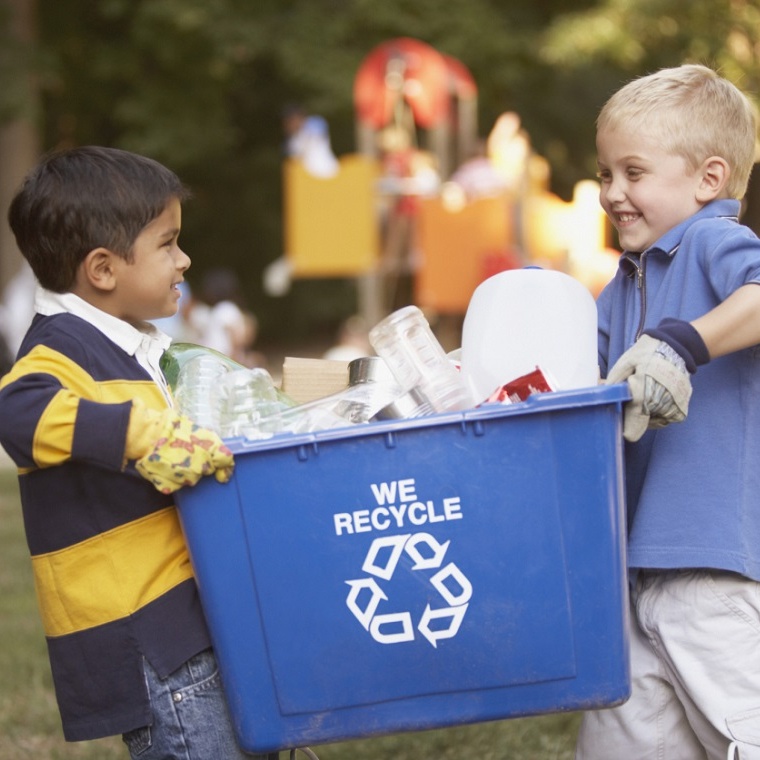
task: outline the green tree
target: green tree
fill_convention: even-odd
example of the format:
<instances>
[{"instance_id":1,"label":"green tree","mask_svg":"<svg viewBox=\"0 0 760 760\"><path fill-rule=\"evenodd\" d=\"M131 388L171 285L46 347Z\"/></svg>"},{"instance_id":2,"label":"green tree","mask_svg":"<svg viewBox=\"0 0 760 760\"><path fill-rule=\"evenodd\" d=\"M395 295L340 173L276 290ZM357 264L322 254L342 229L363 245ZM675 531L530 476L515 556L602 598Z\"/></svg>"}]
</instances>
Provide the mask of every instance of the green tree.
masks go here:
<instances>
[{"instance_id":1,"label":"green tree","mask_svg":"<svg viewBox=\"0 0 760 760\"><path fill-rule=\"evenodd\" d=\"M287 101L300 101L329 120L336 153L355 150L352 93L353 78L362 60L375 45L395 36L415 36L466 62L481 87L481 122L488 127L502 110L513 107L514 95L525 87L531 60L530 41L551 15L552 2L515 10L510 3L485 0L452 0L443 11L435 0L340 0L221 0L213 4L200 0L70 0L66 3L40 0L37 70L43 97L42 141L45 148L92 142L116 145L151 155L175 168L195 191L195 201L186 214L184 242L194 258L194 273L222 260L239 270L252 303L266 325L283 325L286 312L293 330L350 310L350 289L343 282L298 283L289 297L276 302L263 296L260 285L263 268L282 253L281 185L282 144L281 109Z\"/></svg>"},{"instance_id":2,"label":"green tree","mask_svg":"<svg viewBox=\"0 0 760 760\"><path fill-rule=\"evenodd\" d=\"M42 149L85 143L109 144L146 153L175 168L196 193L184 219L183 243L194 260L190 283L209 266L224 262L239 271L250 303L262 321L262 335L309 334L317 324L333 325L354 308L352 284L341 281L298 281L289 296L275 300L262 293L262 270L282 253L282 106L296 100L327 118L337 154L356 150L352 90L357 68L375 45L400 35L418 38L463 61L477 82L481 133L485 135L502 111L518 111L536 150L550 160L553 189L567 199L576 181L594 175L594 117L603 102L623 81L659 67L694 59L717 65L747 91L756 92L760 83L758 48L759 11L756 0L577 0L542 0L525 4L507 0L452 0L443 6L436 0L231 0L38 0L36 40L8 43L8 5L32 0L0 0L0 124L16 117L28 105L16 86L24 74L33 71L42 99L39 127Z\"/></svg>"},{"instance_id":3,"label":"green tree","mask_svg":"<svg viewBox=\"0 0 760 760\"><path fill-rule=\"evenodd\" d=\"M572 154L583 158L583 163L575 161L566 168L570 175L593 171L593 118L603 103L621 84L639 75L688 62L705 64L716 68L755 99L760 91L760 8L755 0L709 0L698 4L685 0L605 0L594 7L561 15L555 18L542 35L538 53L540 60L561 78L584 88L589 96L582 101L587 109L585 127L574 126L569 131L571 141L579 138L583 141ZM567 98L564 104L572 108L573 98Z\"/></svg>"}]
</instances>

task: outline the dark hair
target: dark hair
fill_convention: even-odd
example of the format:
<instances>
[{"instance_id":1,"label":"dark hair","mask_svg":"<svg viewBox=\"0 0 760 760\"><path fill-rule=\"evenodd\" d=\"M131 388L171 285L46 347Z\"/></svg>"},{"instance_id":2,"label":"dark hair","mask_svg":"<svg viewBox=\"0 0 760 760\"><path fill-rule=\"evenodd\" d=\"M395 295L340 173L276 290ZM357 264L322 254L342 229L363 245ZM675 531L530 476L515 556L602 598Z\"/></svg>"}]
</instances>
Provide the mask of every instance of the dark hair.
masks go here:
<instances>
[{"instance_id":1,"label":"dark hair","mask_svg":"<svg viewBox=\"0 0 760 760\"><path fill-rule=\"evenodd\" d=\"M20 250L43 287L54 292L66 292L72 288L78 268L89 252L98 247L104 247L130 261L135 239L147 225L164 211L170 199L186 200L190 193L173 172L156 161L124 150L95 146L85 146L46 155L28 175L9 206L8 219Z\"/></svg>"}]
</instances>

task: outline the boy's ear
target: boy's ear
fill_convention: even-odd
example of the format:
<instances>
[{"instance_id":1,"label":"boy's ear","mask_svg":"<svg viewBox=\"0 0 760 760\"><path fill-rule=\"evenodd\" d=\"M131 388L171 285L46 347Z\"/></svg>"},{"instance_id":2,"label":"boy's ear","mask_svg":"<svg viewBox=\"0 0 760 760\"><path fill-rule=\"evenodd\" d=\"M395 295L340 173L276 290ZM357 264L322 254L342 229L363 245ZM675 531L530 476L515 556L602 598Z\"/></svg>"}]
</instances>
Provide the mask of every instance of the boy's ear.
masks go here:
<instances>
[{"instance_id":1,"label":"boy's ear","mask_svg":"<svg viewBox=\"0 0 760 760\"><path fill-rule=\"evenodd\" d=\"M82 263L81 270L85 280L92 288L102 291L112 291L116 285L117 262L115 261L116 255L106 248L100 247L89 252Z\"/></svg>"},{"instance_id":2,"label":"boy's ear","mask_svg":"<svg viewBox=\"0 0 760 760\"><path fill-rule=\"evenodd\" d=\"M697 200L704 203L711 201L721 196L730 176L730 168L727 162L723 158L716 156L710 156L703 164L701 170L701 179L697 194Z\"/></svg>"}]
</instances>

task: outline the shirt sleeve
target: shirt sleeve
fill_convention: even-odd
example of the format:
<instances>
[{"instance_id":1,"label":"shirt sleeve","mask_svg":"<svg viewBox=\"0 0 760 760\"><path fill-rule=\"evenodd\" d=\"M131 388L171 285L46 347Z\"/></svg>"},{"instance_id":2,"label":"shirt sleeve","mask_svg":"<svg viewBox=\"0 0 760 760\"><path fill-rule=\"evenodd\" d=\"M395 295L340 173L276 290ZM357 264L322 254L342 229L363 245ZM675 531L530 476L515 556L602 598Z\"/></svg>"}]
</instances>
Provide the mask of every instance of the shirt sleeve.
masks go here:
<instances>
[{"instance_id":1,"label":"shirt sleeve","mask_svg":"<svg viewBox=\"0 0 760 760\"><path fill-rule=\"evenodd\" d=\"M55 466L69 460L80 460L116 469L122 466L131 403L101 403L94 400L98 392L87 387L96 385L84 370L63 355L42 346L37 346L15 364L11 371L0 382L0 443L19 468L41 468Z\"/></svg>"}]
</instances>

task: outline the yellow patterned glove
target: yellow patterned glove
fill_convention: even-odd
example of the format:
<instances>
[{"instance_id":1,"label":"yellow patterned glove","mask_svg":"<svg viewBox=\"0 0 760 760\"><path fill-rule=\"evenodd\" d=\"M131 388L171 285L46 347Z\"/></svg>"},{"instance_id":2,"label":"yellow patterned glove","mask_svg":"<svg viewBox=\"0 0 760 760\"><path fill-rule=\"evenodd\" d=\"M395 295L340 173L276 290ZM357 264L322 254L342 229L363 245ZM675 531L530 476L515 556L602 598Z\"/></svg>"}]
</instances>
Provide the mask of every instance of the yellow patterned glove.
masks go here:
<instances>
[{"instance_id":1,"label":"yellow patterned glove","mask_svg":"<svg viewBox=\"0 0 760 760\"><path fill-rule=\"evenodd\" d=\"M234 468L233 455L216 433L201 427L170 409L160 411L146 408L139 400L135 400L130 418L125 453L127 459L136 459L135 466L140 475L149 481L162 493L170 494L182 487L195 485L202 477L213 474L221 484L230 481Z\"/></svg>"}]
</instances>

